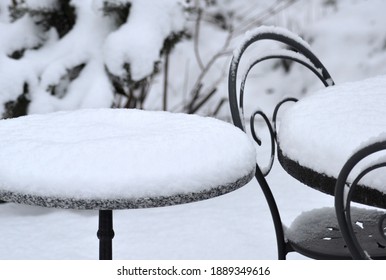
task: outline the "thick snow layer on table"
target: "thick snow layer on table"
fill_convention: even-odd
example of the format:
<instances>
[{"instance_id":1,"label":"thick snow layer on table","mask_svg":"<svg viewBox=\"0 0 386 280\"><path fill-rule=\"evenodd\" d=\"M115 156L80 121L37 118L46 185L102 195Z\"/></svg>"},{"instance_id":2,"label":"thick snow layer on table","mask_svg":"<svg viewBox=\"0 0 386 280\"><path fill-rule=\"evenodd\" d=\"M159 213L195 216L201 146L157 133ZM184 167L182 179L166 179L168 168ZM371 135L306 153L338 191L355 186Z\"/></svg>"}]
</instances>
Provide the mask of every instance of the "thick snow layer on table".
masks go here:
<instances>
[{"instance_id":1,"label":"thick snow layer on table","mask_svg":"<svg viewBox=\"0 0 386 280\"><path fill-rule=\"evenodd\" d=\"M381 132L385 131L386 125L385 109L386 105L386 76L379 76L361 81L348 83L336 86L329 87L299 101L284 114L279 129L278 140L284 155L293 160L318 172L331 176L336 177L347 160L356 150L373 137L378 137ZM378 186L381 191L386 192L385 186Z\"/></svg>"},{"instance_id":2,"label":"thick snow layer on table","mask_svg":"<svg viewBox=\"0 0 386 280\"><path fill-rule=\"evenodd\" d=\"M68 198L101 199L132 199L144 197L156 197L202 191L232 183L254 171L255 163L255 152L253 144L242 131L230 124L215 119L183 114L122 109L87 109L71 112L63 112L41 115L34 115L0 121L1 148L0 153L0 190L37 196Z\"/></svg>"}]
</instances>

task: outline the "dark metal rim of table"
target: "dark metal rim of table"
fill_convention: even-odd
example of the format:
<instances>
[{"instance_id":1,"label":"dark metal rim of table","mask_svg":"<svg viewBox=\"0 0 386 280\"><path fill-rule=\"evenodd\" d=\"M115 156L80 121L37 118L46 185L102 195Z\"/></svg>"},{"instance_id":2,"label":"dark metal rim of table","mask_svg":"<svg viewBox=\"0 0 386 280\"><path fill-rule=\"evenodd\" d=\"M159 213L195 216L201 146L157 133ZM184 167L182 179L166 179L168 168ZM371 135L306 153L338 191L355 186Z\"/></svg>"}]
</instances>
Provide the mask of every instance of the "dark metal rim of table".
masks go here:
<instances>
[{"instance_id":1,"label":"dark metal rim of table","mask_svg":"<svg viewBox=\"0 0 386 280\"><path fill-rule=\"evenodd\" d=\"M205 200L226 194L242 187L252 180L255 174L255 168L246 175L231 183L198 192L193 192L171 196L162 196L151 198L111 200L106 199L97 201L96 200L76 199L71 200L49 197L44 198L36 196L19 194L6 191L0 191L0 199L7 202L54 208L86 210L99 210L99 222L97 234L99 241L99 260L112 260L112 240L115 234L113 228L113 210L124 209L131 209L148 208L170 206L200 201Z\"/></svg>"},{"instance_id":2,"label":"dark metal rim of table","mask_svg":"<svg viewBox=\"0 0 386 280\"><path fill-rule=\"evenodd\" d=\"M299 181L308 186L312 188L327 194L334 196L336 181L337 183L337 178L321 173L317 172L312 169L301 165L296 161L289 158L284 155L278 144L278 159L281 165L286 172ZM385 194L378 190L359 184L352 195L352 201L363 204L367 205L386 209L386 194Z\"/></svg>"}]
</instances>

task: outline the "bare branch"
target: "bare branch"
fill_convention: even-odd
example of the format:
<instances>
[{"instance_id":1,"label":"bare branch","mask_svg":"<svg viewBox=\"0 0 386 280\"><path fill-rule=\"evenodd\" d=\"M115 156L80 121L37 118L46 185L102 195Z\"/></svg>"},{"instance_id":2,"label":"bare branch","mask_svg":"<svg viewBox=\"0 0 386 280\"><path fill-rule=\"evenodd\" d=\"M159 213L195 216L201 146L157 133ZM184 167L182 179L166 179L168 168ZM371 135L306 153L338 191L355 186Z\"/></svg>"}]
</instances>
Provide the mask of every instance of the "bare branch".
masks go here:
<instances>
[{"instance_id":1,"label":"bare branch","mask_svg":"<svg viewBox=\"0 0 386 280\"><path fill-rule=\"evenodd\" d=\"M163 110L166 111L167 111L167 103L168 87L168 83L169 65L169 58L170 54L168 50L165 54L164 71L163 91Z\"/></svg>"},{"instance_id":2,"label":"bare branch","mask_svg":"<svg viewBox=\"0 0 386 280\"><path fill-rule=\"evenodd\" d=\"M194 50L195 56L197 60L198 64L202 71L204 69L204 65L201 58L199 50L199 46L200 28L200 24L202 17L202 11L199 7L198 9L197 16L196 20L194 36Z\"/></svg>"},{"instance_id":3,"label":"bare branch","mask_svg":"<svg viewBox=\"0 0 386 280\"><path fill-rule=\"evenodd\" d=\"M215 109L211 114L211 115L215 117L216 116L217 116L220 110L225 103L225 102L229 100L226 98L222 98L219 102Z\"/></svg>"}]
</instances>

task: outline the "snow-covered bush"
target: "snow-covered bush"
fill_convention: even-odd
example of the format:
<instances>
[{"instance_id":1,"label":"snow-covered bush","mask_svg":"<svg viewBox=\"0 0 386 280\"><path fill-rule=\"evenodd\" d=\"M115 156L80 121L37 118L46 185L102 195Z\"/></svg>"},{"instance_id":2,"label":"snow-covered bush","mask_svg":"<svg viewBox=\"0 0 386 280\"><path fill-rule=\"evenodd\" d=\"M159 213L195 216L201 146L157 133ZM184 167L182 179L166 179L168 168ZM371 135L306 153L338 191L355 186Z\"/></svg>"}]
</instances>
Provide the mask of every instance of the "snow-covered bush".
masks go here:
<instances>
[{"instance_id":1,"label":"snow-covered bush","mask_svg":"<svg viewBox=\"0 0 386 280\"><path fill-rule=\"evenodd\" d=\"M229 118L227 102L227 72L232 51L242 39L245 32L261 25L275 25L285 27L303 36L324 63L338 83L384 73L386 35L384 31L385 22L383 14L384 1L350 0L335 1L327 0L104 0L0 0L0 117L12 117L33 113L41 113L90 107L121 107L193 113ZM253 90L252 96L259 95L259 107L271 106L287 95L301 96L313 90L317 81L305 75L304 71L280 61L260 65L253 74L248 87ZM262 48L272 48L271 44Z\"/></svg>"},{"instance_id":2,"label":"snow-covered bush","mask_svg":"<svg viewBox=\"0 0 386 280\"><path fill-rule=\"evenodd\" d=\"M42 1L28 0L2 2L0 10L1 15L0 32L2 37L0 49L0 103L5 104L0 109L0 113L5 117L21 115L27 113L46 112L87 107L105 107L116 106L139 107L144 100L149 82L158 71L159 63L164 45L175 43L182 37L185 27L185 9L183 3L178 0L151 1L147 0L94 1L88 0L46 0ZM125 105L122 101L119 95L125 96Z\"/></svg>"},{"instance_id":3,"label":"snow-covered bush","mask_svg":"<svg viewBox=\"0 0 386 280\"><path fill-rule=\"evenodd\" d=\"M13 117L31 113L42 113L60 110L68 110L86 107L120 107L171 110L216 115L226 102L226 92L217 91L226 78L227 63L232 53L232 40L249 28L261 24L267 15L274 14L295 1L280 1L272 5L265 1L252 1L252 6L245 1L225 0L219 1L195 0L47 0L0 0L0 116ZM248 7L253 7L252 13Z\"/></svg>"}]
</instances>

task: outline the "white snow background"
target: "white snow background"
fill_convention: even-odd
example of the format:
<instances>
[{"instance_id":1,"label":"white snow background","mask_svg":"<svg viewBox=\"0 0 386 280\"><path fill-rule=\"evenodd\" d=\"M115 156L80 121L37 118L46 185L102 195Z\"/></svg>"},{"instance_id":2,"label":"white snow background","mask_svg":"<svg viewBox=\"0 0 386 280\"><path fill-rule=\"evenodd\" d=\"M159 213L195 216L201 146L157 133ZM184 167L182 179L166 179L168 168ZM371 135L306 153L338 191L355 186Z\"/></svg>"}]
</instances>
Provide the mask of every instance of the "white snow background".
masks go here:
<instances>
[{"instance_id":1,"label":"white snow background","mask_svg":"<svg viewBox=\"0 0 386 280\"><path fill-rule=\"evenodd\" d=\"M243 188L221 197L195 203L163 208L114 211L114 225L115 233L113 253L115 259L276 259L277 255L273 226L267 205L257 183L253 180ZM336 1L339 8L321 9L321 1L307 1L303 0L271 19L268 23L286 27L298 33L310 43L311 47L326 66L337 84L349 81L354 81L386 73L386 2L381 0L350 0ZM0 259L98 259L98 240L96 236L98 212L49 209L7 203L0 205ZM11 63L3 54L0 58L1 100L5 100L20 87L13 79L7 79L12 71L18 72L35 86L36 101L31 108L32 112L44 112L81 107L103 107L111 101L111 96L101 95L92 98L86 95L81 98L70 94L68 98L58 101L38 91L54 80L67 63L78 63L66 60L66 54L76 49L69 37L68 47L55 48L55 36L51 34L52 43L44 54L60 62L52 65L58 69L46 68L41 80L34 80L33 72L44 68L43 62L36 53L30 52L32 62L25 67ZM268 177L282 214L283 221L288 225L300 212L323 206L333 206L333 198L306 187L290 177L275 163L274 168ZM293 71L287 74L280 70L274 71L268 66L256 72L254 79L260 107L271 109L272 105L284 96L297 93L298 98L320 86L314 77L305 75L305 70ZM98 88L98 94L109 88L103 78L99 79L100 84L88 84L88 77L101 74L102 59L108 58L107 64L115 69L114 61L126 56L110 57L97 52L94 49L76 56L79 60L93 58L94 67L85 72L84 83L74 85L73 91L81 89L89 93ZM179 77L192 54L187 42L177 45L171 63L181 63L172 77ZM15 38L17 31L7 28L5 17L0 17L0 52L5 53L19 37ZM217 40L221 35L210 29L202 32L206 50L217 49ZM81 34L93 37L93 42L101 43L108 32L109 22L95 34L80 30ZM90 27L94 23L91 11L83 10L84 20L82 27ZM159 99L156 94L157 83L152 90L149 106L158 109ZM257 150L263 161L269 158L269 144ZM248 6L249 1L224 1L224 6L230 3L239 7ZM167 32L179 26L177 20L161 27ZM218 89L227 96L227 84L225 78ZM181 88L181 79L175 78L172 87ZM221 117L229 116L229 109L225 105ZM19 28L30 28L27 19ZM90 40L81 40L86 51ZM291 254L288 258L303 259L298 254ZM0 8L7 4L8 0L1 0ZM233 40L235 45L241 40L241 36ZM114 47L116 44L106 44L105 48ZM146 65L142 65L141 71L146 72ZM150 9L156 14L160 9ZM25 37L27 46L31 42ZM267 91L274 94L260 94ZM111 41L120 39L112 37ZM72 1L79 4L83 1ZM37 67L32 72L31 67Z\"/></svg>"}]
</instances>

